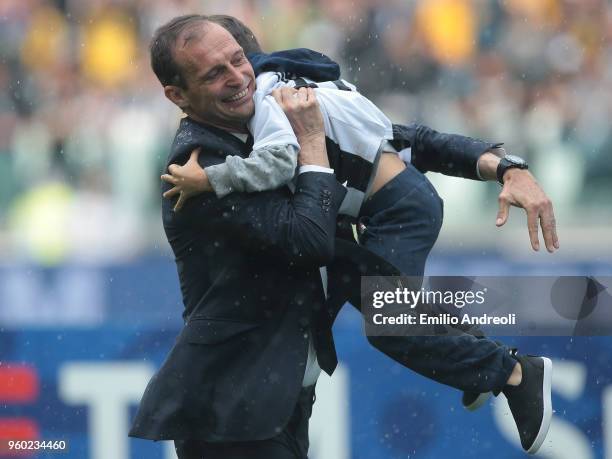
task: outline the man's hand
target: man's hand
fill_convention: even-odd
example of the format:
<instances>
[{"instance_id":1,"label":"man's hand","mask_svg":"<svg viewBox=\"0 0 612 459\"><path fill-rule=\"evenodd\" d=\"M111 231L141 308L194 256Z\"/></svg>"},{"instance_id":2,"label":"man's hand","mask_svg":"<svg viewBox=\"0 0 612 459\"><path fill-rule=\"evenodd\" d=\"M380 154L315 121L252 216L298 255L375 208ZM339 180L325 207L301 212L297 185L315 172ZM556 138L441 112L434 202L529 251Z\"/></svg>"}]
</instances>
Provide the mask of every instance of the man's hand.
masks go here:
<instances>
[{"instance_id":1,"label":"man's hand","mask_svg":"<svg viewBox=\"0 0 612 459\"><path fill-rule=\"evenodd\" d=\"M298 161L300 165L317 165L329 168L329 161L326 153L324 123L314 89L305 87L298 90L291 88L285 87L273 91L272 95L278 104L282 108L290 123L300 146Z\"/></svg>"},{"instance_id":2,"label":"man's hand","mask_svg":"<svg viewBox=\"0 0 612 459\"><path fill-rule=\"evenodd\" d=\"M535 251L539 251L538 222L541 227L546 248L551 253L559 248L559 244L553 207L551 202L534 178L528 171L514 168L506 171L503 178L504 184L499 197L499 211L497 215L496 225L500 227L504 225L508 218L510 205L524 208L527 214L528 228L532 247Z\"/></svg>"},{"instance_id":3,"label":"man's hand","mask_svg":"<svg viewBox=\"0 0 612 459\"><path fill-rule=\"evenodd\" d=\"M200 193L207 191L213 191L205 171L198 163L198 157L201 150L197 147L191 154L187 163L183 166L172 164L168 167L169 174L162 174L161 179L168 183L172 184L175 186L163 194L164 198L168 199L180 194L173 211L178 212L189 198Z\"/></svg>"}]
</instances>

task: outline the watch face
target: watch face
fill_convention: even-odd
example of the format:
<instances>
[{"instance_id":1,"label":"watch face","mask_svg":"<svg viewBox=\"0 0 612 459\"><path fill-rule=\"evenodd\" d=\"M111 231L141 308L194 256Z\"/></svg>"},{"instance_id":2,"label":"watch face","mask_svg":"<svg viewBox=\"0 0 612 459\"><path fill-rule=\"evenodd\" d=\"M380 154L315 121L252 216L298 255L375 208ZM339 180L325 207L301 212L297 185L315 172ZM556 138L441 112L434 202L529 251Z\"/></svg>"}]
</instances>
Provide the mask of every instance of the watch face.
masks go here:
<instances>
[{"instance_id":1,"label":"watch face","mask_svg":"<svg viewBox=\"0 0 612 459\"><path fill-rule=\"evenodd\" d=\"M506 155L504 158L509 162L513 164L519 165L523 165L527 163L526 162L523 158L513 155Z\"/></svg>"}]
</instances>

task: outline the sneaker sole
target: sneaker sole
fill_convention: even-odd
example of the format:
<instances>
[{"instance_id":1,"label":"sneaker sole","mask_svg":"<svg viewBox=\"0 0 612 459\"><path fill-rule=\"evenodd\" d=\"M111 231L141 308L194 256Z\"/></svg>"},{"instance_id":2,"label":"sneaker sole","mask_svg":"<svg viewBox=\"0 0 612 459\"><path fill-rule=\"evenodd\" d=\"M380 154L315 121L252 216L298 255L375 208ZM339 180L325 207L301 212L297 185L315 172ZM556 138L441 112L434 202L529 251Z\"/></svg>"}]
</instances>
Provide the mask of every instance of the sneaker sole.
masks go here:
<instances>
[{"instance_id":1,"label":"sneaker sole","mask_svg":"<svg viewBox=\"0 0 612 459\"><path fill-rule=\"evenodd\" d=\"M491 396L491 392L486 392L484 393L480 393L478 397L471 404L467 405L463 405L466 410L470 411L474 411L480 408L488 401Z\"/></svg>"},{"instance_id":2,"label":"sneaker sole","mask_svg":"<svg viewBox=\"0 0 612 459\"><path fill-rule=\"evenodd\" d=\"M537 435L532 445L527 451L528 454L535 454L541 447L548 433L552 418L551 384L552 374L552 361L546 357L542 357L544 365L543 390L543 420Z\"/></svg>"}]
</instances>

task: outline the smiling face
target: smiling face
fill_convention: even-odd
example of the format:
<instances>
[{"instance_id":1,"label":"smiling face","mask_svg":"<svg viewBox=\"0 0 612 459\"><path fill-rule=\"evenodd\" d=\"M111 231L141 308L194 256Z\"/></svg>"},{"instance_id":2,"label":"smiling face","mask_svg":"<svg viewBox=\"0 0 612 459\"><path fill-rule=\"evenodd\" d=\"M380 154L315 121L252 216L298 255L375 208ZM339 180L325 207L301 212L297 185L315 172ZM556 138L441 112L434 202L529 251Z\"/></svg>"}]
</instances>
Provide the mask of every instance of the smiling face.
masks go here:
<instances>
[{"instance_id":1,"label":"smiling face","mask_svg":"<svg viewBox=\"0 0 612 459\"><path fill-rule=\"evenodd\" d=\"M187 29L179 36L174 49L174 57L181 70L185 84L184 88L176 86L165 86L164 90L167 96L193 119L227 130L245 132L247 123L254 113L253 95L256 85L254 72L242 49L228 31L214 23L200 22Z\"/></svg>"}]
</instances>

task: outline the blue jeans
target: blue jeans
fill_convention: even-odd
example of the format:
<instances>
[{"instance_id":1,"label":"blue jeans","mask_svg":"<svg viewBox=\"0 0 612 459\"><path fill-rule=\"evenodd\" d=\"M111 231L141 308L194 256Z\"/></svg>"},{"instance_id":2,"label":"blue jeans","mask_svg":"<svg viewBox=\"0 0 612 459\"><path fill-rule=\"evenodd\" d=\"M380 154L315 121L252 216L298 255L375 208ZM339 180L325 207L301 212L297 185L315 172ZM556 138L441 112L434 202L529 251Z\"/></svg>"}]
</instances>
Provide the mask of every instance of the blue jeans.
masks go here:
<instances>
[{"instance_id":1,"label":"blue jeans","mask_svg":"<svg viewBox=\"0 0 612 459\"><path fill-rule=\"evenodd\" d=\"M443 218L443 204L434 187L424 175L409 164L406 169L365 201L362 207L358 224L361 245L388 261L406 276L423 276L426 260L438 236ZM503 388L517 362L510 354L510 349L490 339L463 333L456 336L369 336L368 340L375 347L399 363L426 377L461 390L476 392L493 391L496 395Z\"/></svg>"}]
</instances>

